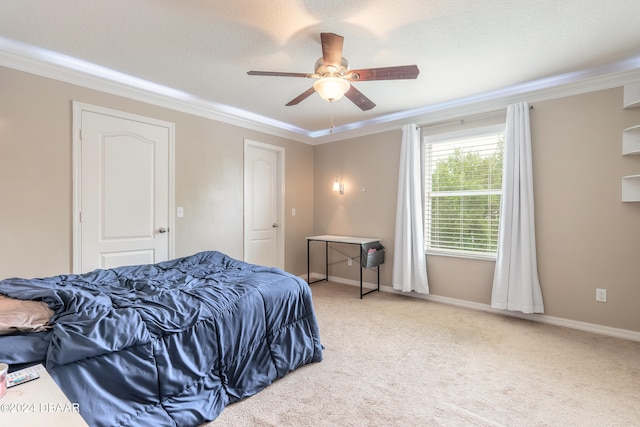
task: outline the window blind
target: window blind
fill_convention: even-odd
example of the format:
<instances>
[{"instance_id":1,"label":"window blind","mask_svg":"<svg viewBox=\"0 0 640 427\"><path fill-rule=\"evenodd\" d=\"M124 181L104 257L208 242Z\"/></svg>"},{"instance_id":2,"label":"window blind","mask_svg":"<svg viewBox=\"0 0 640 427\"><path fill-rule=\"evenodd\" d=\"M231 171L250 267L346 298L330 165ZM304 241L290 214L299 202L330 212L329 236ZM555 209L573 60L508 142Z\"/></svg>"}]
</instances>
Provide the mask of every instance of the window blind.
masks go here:
<instances>
[{"instance_id":1,"label":"window blind","mask_svg":"<svg viewBox=\"0 0 640 427\"><path fill-rule=\"evenodd\" d=\"M434 251L496 255L502 180L502 171L504 138L502 132L489 135L485 135L425 144L425 211L426 249Z\"/></svg>"}]
</instances>

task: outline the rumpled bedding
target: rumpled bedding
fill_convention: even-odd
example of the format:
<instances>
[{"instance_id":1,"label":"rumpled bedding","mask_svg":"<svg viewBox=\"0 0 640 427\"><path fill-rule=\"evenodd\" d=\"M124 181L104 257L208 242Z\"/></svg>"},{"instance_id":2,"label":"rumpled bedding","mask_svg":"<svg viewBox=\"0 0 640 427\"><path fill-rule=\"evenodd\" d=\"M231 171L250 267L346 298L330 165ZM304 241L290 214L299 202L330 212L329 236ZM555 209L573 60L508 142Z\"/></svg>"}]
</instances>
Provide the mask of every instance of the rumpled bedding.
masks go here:
<instances>
[{"instance_id":1,"label":"rumpled bedding","mask_svg":"<svg viewBox=\"0 0 640 427\"><path fill-rule=\"evenodd\" d=\"M81 415L92 426L195 426L216 418L227 405L256 393L294 369L322 360L322 347L309 287L303 280L281 270L249 264L212 250L158 264L123 267L77 275L64 275L41 279L8 279L0 282L0 293L17 299L45 301L55 313L51 320L53 326L45 360L47 370L72 402L79 403Z\"/></svg>"}]
</instances>

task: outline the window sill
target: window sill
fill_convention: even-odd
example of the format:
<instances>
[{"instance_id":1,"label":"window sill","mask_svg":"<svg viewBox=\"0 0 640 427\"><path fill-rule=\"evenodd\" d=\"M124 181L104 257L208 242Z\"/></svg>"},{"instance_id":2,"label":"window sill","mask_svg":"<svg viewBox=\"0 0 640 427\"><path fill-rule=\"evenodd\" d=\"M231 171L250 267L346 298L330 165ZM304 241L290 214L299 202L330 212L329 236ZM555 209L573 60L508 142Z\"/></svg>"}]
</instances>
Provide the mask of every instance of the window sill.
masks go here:
<instances>
[{"instance_id":1,"label":"window sill","mask_svg":"<svg viewBox=\"0 0 640 427\"><path fill-rule=\"evenodd\" d=\"M496 262L496 254L482 254L464 253L448 251L427 250L425 253L428 256L442 256L459 258L468 259L480 260L491 261Z\"/></svg>"}]
</instances>

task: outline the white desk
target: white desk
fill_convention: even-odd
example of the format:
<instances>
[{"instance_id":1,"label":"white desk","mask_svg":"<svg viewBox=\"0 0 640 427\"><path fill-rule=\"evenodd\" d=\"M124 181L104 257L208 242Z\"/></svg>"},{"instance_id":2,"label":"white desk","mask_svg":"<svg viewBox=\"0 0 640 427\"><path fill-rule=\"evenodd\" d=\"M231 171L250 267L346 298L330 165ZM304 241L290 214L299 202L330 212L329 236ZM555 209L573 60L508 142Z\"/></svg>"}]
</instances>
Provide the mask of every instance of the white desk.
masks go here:
<instances>
[{"instance_id":1,"label":"white desk","mask_svg":"<svg viewBox=\"0 0 640 427\"><path fill-rule=\"evenodd\" d=\"M380 238L345 236L331 235L321 235L315 236L307 237L307 260L308 272L307 281L310 284L322 281L328 281L329 252L330 243L348 244L357 245L361 248L366 244L380 242ZM313 241L325 242L325 278L310 282L310 243ZM380 286L380 276L379 265L377 268L377 288L364 293L363 292L363 282L362 273L363 267L361 264L360 259L356 260L360 265L360 300L365 295L375 291L379 292Z\"/></svg>"},{"instance_id":2,"label":"white desk","mask_svg":"<svg viewBox=\"0 0 640 427\"><path fill-rule=\"evenodd\" d=\"M84 427L88 426L79 413L79 404L70 402L41 364L36 367L41 378L9 388L6 395L0 399L0 425L16 427L24 426L71 427Z\"/></svg>"}]
</instances>

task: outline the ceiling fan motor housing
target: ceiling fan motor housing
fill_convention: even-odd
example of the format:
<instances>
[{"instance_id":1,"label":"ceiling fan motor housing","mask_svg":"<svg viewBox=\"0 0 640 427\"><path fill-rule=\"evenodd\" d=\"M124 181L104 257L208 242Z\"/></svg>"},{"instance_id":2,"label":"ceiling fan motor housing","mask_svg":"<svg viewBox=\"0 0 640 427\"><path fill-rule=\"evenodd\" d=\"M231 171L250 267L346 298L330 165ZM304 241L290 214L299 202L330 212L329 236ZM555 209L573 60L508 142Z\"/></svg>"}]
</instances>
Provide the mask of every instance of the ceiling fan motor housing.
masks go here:
<instances>
[{"instance_id":1,"label":"ceiling fan motor housing","mask_svg":"<svg viewBox=\"0 0 640 427\"><path fill-rule=\"evenodd\" d=\"M340 65L330 64L325 64L324 59L320 58L316 61L314 69L315 69L315 74L319 77L343 77L349 69L349 65L347 60L343 56Z\"/></svg>"}]
</instances>

